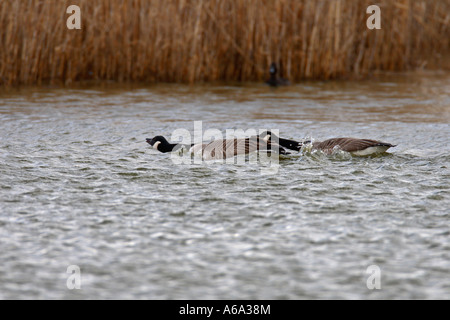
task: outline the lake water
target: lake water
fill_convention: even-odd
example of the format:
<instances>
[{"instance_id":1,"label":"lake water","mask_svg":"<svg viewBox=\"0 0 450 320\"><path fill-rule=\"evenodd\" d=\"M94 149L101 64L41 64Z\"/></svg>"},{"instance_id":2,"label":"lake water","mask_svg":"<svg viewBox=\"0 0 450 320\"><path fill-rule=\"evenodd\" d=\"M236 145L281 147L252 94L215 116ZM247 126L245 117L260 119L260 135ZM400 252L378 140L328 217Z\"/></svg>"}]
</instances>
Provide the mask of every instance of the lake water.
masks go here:
<instances>
[{"instance_id":1,"label":"lake water","mask_svg":"<svg viewBox=\"0 0 450 320\"><path fill-rule=\"evenodd\" d=\"M330 82L306 82L288 87L273 89L260 84L119 86L115 85L67 88L23 88L0 91L0 299L395 299L450 299L450 197L450 75L443 73L421 73L381 77L368 81ZM208 163L176 165L171 156L151 149L144 139L158 135L170 136L178 128L194 133L194 121L202 121L203 129L278 129L282 137L297 139L312 138L316 140L347 136L376 139L398 145L383 156L355 157L340 153L329 156L308 152L280 158L276 174L262 174L261 165L253 163L236 164ZM381 289L368 289L368 284L380 283ZM80 274L71 272L69 266L79 266ZM81 289L69 289L70 284L81 284Z\"/></svg>"}]
</instances>

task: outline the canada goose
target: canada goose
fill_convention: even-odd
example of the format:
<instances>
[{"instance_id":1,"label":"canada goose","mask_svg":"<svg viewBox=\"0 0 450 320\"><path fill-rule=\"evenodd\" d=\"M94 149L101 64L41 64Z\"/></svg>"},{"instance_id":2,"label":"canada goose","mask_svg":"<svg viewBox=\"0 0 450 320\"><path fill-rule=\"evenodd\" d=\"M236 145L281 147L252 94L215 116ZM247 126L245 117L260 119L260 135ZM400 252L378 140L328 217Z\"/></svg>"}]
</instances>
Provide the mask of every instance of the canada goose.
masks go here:
<instances>
[{"instance_id":1,"label":"canada goose","mask_svg":"<svg viewBox=\"0 0 450 320\"><path fill-rule=\"evenodd\" d=\"M380 154L386 152L390 148L396 146L391 144L375 140L368 139L346 138L331 138L333 139L328 139L322 142L312 142L312 149L320 150L324 152L329 154L333 152L336 148L343 151L349 152L353 155L360 156L365 156L375 154Z\"/></svg>"},{"instance_id":2,"label":"canada goose","mask_svg":"<svg viewBox=\"0 0 450 320\"><path fill-rule=\"evenodd\" d=\"M201 155L204 160L216 160L223 159L240 155L245 155L256 151L263 152L272 152L280 154L289 154L285 149L278 144L269 141L269 137L263 136L256 136L249 138L219 139L208 143L202 143L187 145L189 148L189 153L196 155ZM180 150L184 145L180 144L171 144L162 136L158 136L146 140L153 148L164 153Z\"/></svg>"},{"instance_id":3,"label":"canada goose","mask_svg":"<svg viewBox=\"0 0 450 320\"><path fill-rule=\"evenodd\" d=\"M273 87L281 86L290 85L290 84L289 80L282 78L277 77L277 67L275 63L272 63L269 70L270 76L270 78L265 82L269 85Z\"/></svg>"},{"instance_id":4,"label":"canada goose","mask_svg":"<svg viewBox=\"0 0 450 320\"><path fill-rule=\"evenodd\" d=\"M340 150L345 151L357 156L367 156L367 155L384 153L390 148L396 146L389 143L368 139L346 138L332 138L321 142L319 141L312 142L312 150L320 150L329 154L333 152L337 148ZM298 142L293 140L278 138L279 145L287 149L300 151L303 146L311 143L311 141ZM265 133L269 137L268 141L273 135L269 130Z\"/></svg>"}]
</instances>

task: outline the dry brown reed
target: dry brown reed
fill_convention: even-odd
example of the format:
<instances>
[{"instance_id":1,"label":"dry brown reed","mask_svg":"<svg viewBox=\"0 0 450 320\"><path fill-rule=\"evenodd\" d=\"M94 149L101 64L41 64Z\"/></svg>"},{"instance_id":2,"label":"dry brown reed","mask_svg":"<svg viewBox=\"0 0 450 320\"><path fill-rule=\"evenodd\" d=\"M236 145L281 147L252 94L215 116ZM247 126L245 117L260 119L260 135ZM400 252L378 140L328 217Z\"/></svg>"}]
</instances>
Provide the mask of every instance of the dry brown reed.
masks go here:
<instances>
[{"instance_id":1,"label":"dry brown reed","mask_svg":"<svg viewBox=\"0 0 450 320\"><path fill-rule=\"evenodd\" d=\"M157 82L242 81L260 81L267 78L269 64L274 61L281 65L282 74L292 80L343 78L366 75L373 71L400 71L438 61L450 52L450 0L380 0L375 3L381 7L381 30L367 30L366 23L368 16L366 9L374 1L360 0L97 0L0 0L0 85L67 83L84 80L100 80ZM66 8L73 4L80 6L82 15L82 30L68 30Z\"/></svg>"}]
</instances>

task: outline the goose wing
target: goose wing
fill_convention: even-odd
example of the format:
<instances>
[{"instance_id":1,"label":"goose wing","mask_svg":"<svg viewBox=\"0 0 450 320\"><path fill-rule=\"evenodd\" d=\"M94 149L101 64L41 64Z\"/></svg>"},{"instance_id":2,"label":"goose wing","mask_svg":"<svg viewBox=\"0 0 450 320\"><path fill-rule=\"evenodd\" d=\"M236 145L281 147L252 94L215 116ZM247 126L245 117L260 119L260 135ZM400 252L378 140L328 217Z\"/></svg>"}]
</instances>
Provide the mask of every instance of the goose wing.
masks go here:
<instances>
[{"instance_id":1,"label":"goose wing","mask_svg":"<svg viewBox=\"0 0 450 320\"><path fill-rule=\"evenodd\" d=\"M368 139L346 138L333 138L320 142L314 142L313 145L314 148L326 151L331 151L333 148L338 147L343 151L352 152L360 151L370 147L382 146L387 147L394 147L394 145L375 140Z\"/></svg>"},{"instance_id":2,"label":"goose wing","mask_svg":"<svg viewBox=\"0 0 450 320\"><path fill-rule=\"evenodd\" d=\"M203 158L206 160L214 160L223 159L239 155L243 155L258 151L271 151L278 152L283 154L287 152L280 146L276 144L272 143L268 143L262 139L258 137L253 137L251 138L221 139L213 141L203 147Z\"/></svg>"}]
</instances>

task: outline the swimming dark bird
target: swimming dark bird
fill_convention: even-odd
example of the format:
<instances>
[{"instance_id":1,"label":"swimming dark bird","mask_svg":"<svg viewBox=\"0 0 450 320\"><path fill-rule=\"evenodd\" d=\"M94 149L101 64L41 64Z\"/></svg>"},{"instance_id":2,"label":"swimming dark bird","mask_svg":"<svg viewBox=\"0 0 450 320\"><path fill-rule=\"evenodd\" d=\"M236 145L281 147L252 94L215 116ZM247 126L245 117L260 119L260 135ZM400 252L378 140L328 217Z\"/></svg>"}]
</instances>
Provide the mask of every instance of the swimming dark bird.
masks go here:
<instances>
[{"instance_id":1,"label":"swimming dark bird","mask_svg":"<svg viewBox=\"0 0 450 320\"><path fill-rule=\"evenodd\" d=\"M269 70L270 76L270 78L265 82L269 85L273 87L290 85L290 81L286 79L278 77L277 74L278 70L276 64L274 63L272 63Z\"/></svg>"},{"instance_id":2,"label":"swimming dark bird","mask_svg":"<svg viewBox=\"0 0 450 320\"><path fill-rule=\"evenodd\" d=\"M240 155L246 155L253 152L273 152L279 154L290 154L283 147L276 143L270 141L266 134L264 137L258 136L247 138L220 139L207 143L202 143L187 145L169 143L163 136L157 136L151 139L146 139L147 142L155 149L163 153L176 151L181 149L183 147L189 147L189 153L201 156L205 160L216 160L223 159Z\"/></svg>"},{"instance_id":3,"label":"swimming dark bird","mask_svg":"<svg viewBox=\"0 0 450 320\"><path fill-rule=\"evenodd\" d=\"M385 142L369 139L347 138L332 138L321 142L317 141L312 142L308 140L308 141L297 142L297 141L280 138L278 138L279 145L287 149L300 151L303 146L312 145L312 150L319 150L325 153L330 154L337 149L348 152L356 156L365 156L375 154L380 154L386 152L389 148L397 146ZM269 137L269 141L274 135L269 131L265 132Z\"/></svg>"}]
</instances>

